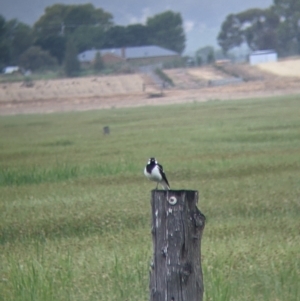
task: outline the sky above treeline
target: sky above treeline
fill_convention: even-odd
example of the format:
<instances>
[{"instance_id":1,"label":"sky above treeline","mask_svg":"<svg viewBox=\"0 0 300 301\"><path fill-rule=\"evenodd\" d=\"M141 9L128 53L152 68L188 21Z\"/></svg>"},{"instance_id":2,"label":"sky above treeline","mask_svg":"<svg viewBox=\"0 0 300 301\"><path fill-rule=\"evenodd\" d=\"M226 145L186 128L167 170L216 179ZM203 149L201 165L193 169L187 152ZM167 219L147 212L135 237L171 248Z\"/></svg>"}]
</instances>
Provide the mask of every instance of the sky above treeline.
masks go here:
<instances>
[{"instance_id":1,"label":"sky above treeline","mask_svg":"<svg viewBox=\"0 0 300 301\"><path fill-rule=\"evenodd\" d=\"M7 20L15 18L27 24L32 25L43 15L45 8L57 3L68 4L66 5L91 3L97 8L101 8L113 15L115 24L124 26L137 23L145 23L147 18L165 11L170 10L181 13L183 20L187 40L185 53L189 54L202 47L209 45L217 47L217 37L222 23L228 14L241 12L250 8L266 8L272 6L273 0L254 0L250 1L238 0L164 0L157 1L149 0L89 0L91 1L78 0L1 0L0 7L0 14L4 16Z\"/></svg>"}]
</instances>

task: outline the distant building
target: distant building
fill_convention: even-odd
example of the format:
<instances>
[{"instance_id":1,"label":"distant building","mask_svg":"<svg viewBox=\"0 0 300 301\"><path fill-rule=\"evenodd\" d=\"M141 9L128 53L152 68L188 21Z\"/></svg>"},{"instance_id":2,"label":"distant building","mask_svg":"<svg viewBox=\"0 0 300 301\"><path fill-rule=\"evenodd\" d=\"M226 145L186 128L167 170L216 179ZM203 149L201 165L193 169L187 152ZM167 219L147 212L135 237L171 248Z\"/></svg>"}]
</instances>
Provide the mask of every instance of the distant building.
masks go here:
<instances>
[{"instance_id":1,"label":"distant building","mask_svg":"<svg viewBox=\"0 0 300 301\"><path fill-rule=\"evenodd\" d=\"M3 73L6 74L11 74L16 73L20 71L20 68L17 66L8 66L4 68Z\"/></svg>"},{"instance_id":2,"label":"distant building","mask_svg":"<svg viewBox=\"0 0 300 301\"><path fill-rule=\"evenodd\" d=\"M250 65L255 65L268 62L276 62L278 59L277 53L273 50L259 50L261 51L256 51L252 52L249 56L249 61Z\"/></svg>"},{"instance_id":3,"label":"distant building","mask_svg":"<svg viewBox=\"0 0 300 301\"><path fill-rule=\"evenodd\" d=\"M94 49L85 51L79 54L78 57L79 61L83 64L91 64L95 59L97 52L100 52L103 61L106 65L118 63L122 62L126 62L143 65L160 63L180 58L180 54L174 51L170 50L157 46L148 46L126 47L120 48L102 49L98 50Z\"/></svg>"}]
</instances>

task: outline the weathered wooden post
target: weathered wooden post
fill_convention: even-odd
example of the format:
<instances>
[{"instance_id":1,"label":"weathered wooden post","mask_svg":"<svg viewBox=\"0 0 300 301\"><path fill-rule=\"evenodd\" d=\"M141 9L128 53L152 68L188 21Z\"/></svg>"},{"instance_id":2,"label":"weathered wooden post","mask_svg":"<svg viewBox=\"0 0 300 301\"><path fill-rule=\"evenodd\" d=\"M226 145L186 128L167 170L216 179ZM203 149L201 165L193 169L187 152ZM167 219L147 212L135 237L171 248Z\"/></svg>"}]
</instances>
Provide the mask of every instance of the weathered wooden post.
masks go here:
<instances>
[{"instance_id":1,"label":"weathered wooden post","mask_svg":"<svg viewBox=\"0 0 300 301\"><path fill-rule=\"evenodd\" d=\"M205 224L205 217L196 206L198 199L198 191L182 190L152 190L152 198L151 202L152 210L153 259L151 264L150 279L150 301L202 301L204 289L201 262L201 240L202 234Z\"/></svg>"}]
</instances>

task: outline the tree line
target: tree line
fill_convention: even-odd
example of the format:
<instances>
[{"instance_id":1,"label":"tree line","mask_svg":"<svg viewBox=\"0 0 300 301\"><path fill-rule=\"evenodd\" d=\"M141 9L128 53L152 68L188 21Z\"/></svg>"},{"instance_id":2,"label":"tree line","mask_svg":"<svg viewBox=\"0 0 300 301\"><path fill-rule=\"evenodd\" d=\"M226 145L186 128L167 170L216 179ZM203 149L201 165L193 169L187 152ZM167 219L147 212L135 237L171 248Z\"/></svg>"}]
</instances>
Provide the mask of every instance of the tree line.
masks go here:
<instances>
[{"instance_id":1,"label":"tree line","mask_svg":"<svg viewBox=\"0 0 300 301\"><path fill-rule=\"evenodd\" d=\"M273 0L273 4L268 9L249 9L236 14L229 14L222 24L217 40L223 51L225 53L236 47L240 46L246 43L249 48L254 51L259 50L273 49L277 51L280 56L287 56L300 54L300 0Z\"/></svg>"},{"instance_id":2,"label":"tree line","mask_svg":"<svg viewBox=\"0 0 300 301\"><path fill-rule=\"evenodd\" d=\"M184 51L186 38L184 32L181 14L170 11L163 12L147 19L146 24L134 24L126 26L116 25L113 20L113 15L100 8L95 8L92 4L74 5L55 4L46 8L43 15L31 27L15 19L7 20L0 14L0 70L9 65L19 65L25 69L36 70L66 64L71 66L75 64L75 60L70 60L70 56L76 57L77 53L94 48L98 49L150 45L157 45L180 53ZM229 14L222 24L217 40L224 53L228 53L230 50L245 44L252 50L275 49L280 56L296 55L300 53L300 0L273 0L273 4L267 9L252 8L236 14ZM213 50L208 50L207 61L213 60ZM203 56L200 50L195 53L200 62Z\"/></svg>"},{"instance_id":3,"label":"tree line","mask_svg":"<svg viewBox=\"0 0 300 301\"><path fill-rule=\"evenodd\" d=\"M44 14L36 21L32 27L15 19L6 21L4 17L0 15L0 68L9 65L18 65L27 69L36 70L45 67L57 65L61 65L66 62L68 56L68 52L77 53L94 48L98 49L126 47L133 46L156 45L181 53L184 51L186 38L184 32L181 14L170 11L163 12L147 19L146 24L135 24L126 26L122 26L114 24L112 14L103 10L102 8L95 8L92 4L74 5L56 4L46 8Z\"/></svg>"}]
</instances>

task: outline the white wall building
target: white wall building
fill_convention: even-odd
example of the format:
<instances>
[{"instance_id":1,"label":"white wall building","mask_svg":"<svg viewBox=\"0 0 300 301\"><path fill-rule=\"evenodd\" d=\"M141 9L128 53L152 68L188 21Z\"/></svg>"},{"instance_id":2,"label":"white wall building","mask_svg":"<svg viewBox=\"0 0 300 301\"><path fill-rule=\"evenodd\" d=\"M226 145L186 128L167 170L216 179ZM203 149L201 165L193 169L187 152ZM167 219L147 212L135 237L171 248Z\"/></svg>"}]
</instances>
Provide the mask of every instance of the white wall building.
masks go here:
<instances>
[{"instance_id":1,"label":"white wall building","mask_svg":"<svg viewBox=\"0 0 300 301\"><path fill-rule=\"evenodd\" d=\"M256 65L261 63L272 62L276 62L278 59L277 53L273 50L259 50L261 51L256 51L250 54L249 57L249 61L250 65Z\"/></svg>"},{"instance_id":2,"label":"white wall building","mask_svg":"<svg viewBox=\"0 0 300 301\"><path fill-rule=\"evenodd\" d=\"M8 66L4 68L3 73L6 74L12 74L16 72L19 72L20 70L21 69L17 66Z\"/></svg>"}]
</instances>

